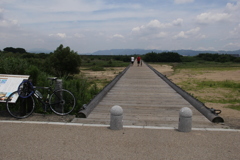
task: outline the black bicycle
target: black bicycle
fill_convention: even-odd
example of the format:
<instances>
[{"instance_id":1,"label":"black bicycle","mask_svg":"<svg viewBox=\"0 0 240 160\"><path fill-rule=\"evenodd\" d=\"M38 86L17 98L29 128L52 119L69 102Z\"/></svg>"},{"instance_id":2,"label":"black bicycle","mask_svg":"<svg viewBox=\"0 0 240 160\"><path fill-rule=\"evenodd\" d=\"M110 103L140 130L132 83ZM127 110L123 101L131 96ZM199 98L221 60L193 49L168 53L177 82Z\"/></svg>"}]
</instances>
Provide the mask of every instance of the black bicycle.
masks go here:
<instances>
[{"instance_id":1,"label":"black bicycle","mask_svg":"<svg viewBox=\"0 0 240 160\"><path fill-rule=\"evenodd\" d=\"M35 108L35 100L33 99L37 99L42 105L45 113L49 107L54 113L61 116L66 115L70 113L74 110L76 103L75 97L74 96L69 90L63 89L54 90L52 86L56 83L57 78L56 77L52 77L47 79L51 81L51 85L48 87L41 87L33 86L31 82L29 80L25 80L19 85L18 90L9 95L6 101L7 109L11 116L12 116L19 119L24 118L26 118L32 114ZM42 89L47 90L47 95L45 99L44 99L42 95L37 89L37 88L41 88ZM15 103L11 102L14 97L14 96L18 96L18 98L16 102Z\"/></svg>"}]
</instances>

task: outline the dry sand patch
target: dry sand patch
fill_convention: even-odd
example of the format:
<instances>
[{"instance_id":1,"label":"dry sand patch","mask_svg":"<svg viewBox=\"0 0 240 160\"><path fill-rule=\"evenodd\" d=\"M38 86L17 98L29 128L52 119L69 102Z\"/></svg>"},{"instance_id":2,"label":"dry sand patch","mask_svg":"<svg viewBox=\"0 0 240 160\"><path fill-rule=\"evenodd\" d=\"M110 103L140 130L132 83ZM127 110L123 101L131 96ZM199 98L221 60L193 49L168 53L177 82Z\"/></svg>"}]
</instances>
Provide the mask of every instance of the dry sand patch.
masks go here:
<instances>
[{"instance_id":1,"label":"dry sand patch","mask_svg":"<svg viewBox=\"0 0 240 160\"><path fill-rule=\"evenodd\" d=\"M114 79L119 73L123 71L126 67L108 67L104 68L106 70L104 71L97 71L87 70L87 68L81 68L81 74L82 74L88 78L90 80L94 80L99 88L103 88L105 85L107 83Z\"/></svg>"}]
</instances>

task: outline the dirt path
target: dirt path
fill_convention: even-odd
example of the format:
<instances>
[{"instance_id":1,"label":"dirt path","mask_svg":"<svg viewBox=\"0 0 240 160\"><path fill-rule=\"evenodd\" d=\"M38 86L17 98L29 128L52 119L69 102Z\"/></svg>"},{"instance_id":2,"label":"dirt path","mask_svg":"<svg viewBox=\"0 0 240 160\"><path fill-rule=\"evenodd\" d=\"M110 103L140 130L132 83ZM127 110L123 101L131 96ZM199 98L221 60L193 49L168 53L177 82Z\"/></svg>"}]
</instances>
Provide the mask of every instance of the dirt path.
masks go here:
<instances>
[{"instance_id":1,"label":"dirt path","mask_svg":"<svg viewBox=\"0 0 240 160\"><path fill-rule=\"evenodd\" d=\"M152 68L153 67L160 72L165 75L176 84L180 84L181 82L185 81L190 78L193 79L204 80L223 81L227 80L240 81L240 70L219 71L215 70L210 70L202 72L194 72L194 73L186 69L179 70L178 72L174 72L172 68L172 66L165 65L151 64ZM233 128L240 128L240 111L228 108L225 107L229 105L230 104L210 103L205 103L206 106L210 108L219 109L223 112L219 115L225 120L225 124ZM217 90L213 90L199 93L198 91L192 92L191 90L191 93L198 97L199 96L203 96L201 97L208 96L224 96L220 94L227 91L225 91L220 89L215 89Z\"/></svg>"}]
</instances>

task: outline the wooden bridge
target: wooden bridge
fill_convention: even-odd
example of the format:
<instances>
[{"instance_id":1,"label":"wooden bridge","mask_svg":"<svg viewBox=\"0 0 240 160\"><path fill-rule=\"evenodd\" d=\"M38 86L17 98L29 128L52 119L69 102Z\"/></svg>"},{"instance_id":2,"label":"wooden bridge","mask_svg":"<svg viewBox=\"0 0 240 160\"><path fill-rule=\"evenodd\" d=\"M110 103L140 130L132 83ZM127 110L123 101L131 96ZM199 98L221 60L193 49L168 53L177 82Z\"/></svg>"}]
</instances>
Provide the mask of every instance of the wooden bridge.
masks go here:
<instances>
[{"instance_id":1,"label":"wooden bridge","mask_svg":"<svg viewBox=\"0 0 240 160\"><path fill-rule=\"evenodd\" d=\"M193 112L192 123L192 127L197 128L219 128L222 126L212 122L208 119L193 106L171 87L150 68L144 62L143 65L138 67L136 63L134 65L129 67L123 74L117 82L111 87L109 91L105 91L106 93L102 98L96 97L99 101L95 102L92 106L87 105L88 112L86 118L75 118L72 122L78 123L89 124L95 124L110 125L110 109L115 105L120 105L123 109L123 126L145 126L168 127L177 127L179 119L179 112L181 108L185 107L189 107ZM88 107L92 107L90 110Z\"/></svg>"}]
</instances>

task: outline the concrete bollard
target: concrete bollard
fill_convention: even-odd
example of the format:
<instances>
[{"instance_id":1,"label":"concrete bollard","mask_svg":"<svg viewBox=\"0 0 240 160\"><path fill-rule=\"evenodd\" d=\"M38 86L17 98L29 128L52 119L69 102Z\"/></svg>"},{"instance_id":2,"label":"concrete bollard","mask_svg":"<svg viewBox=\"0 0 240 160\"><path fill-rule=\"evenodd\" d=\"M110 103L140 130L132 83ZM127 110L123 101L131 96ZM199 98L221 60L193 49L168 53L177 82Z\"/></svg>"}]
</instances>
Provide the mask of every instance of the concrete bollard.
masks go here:
<instances>
[{"instance_id":1,"label":"concrete bollard","mask_svg":"<svg viewBox=\"0 0 240 160\"><path fill-rule=\"evenodd\" d=\"M123 129L123 121L122 123L123 117L123 110L120 106L116 105L112 107L110 111L111 115L110 120L110 129L113 130L119 130Z\"/></svg>"},{"instance_id":2,"label":"concrete bollard","mask_svg":"<svg viewBox=\"0 0 240 160\"><path fill-rule=\"evenodd\" d=\"M190 108L186 107L185 107L181 109L179 113L179 121L178 130L181 132L190 132L192 128L192 110Z\"/></svg>"}]
</instances>

